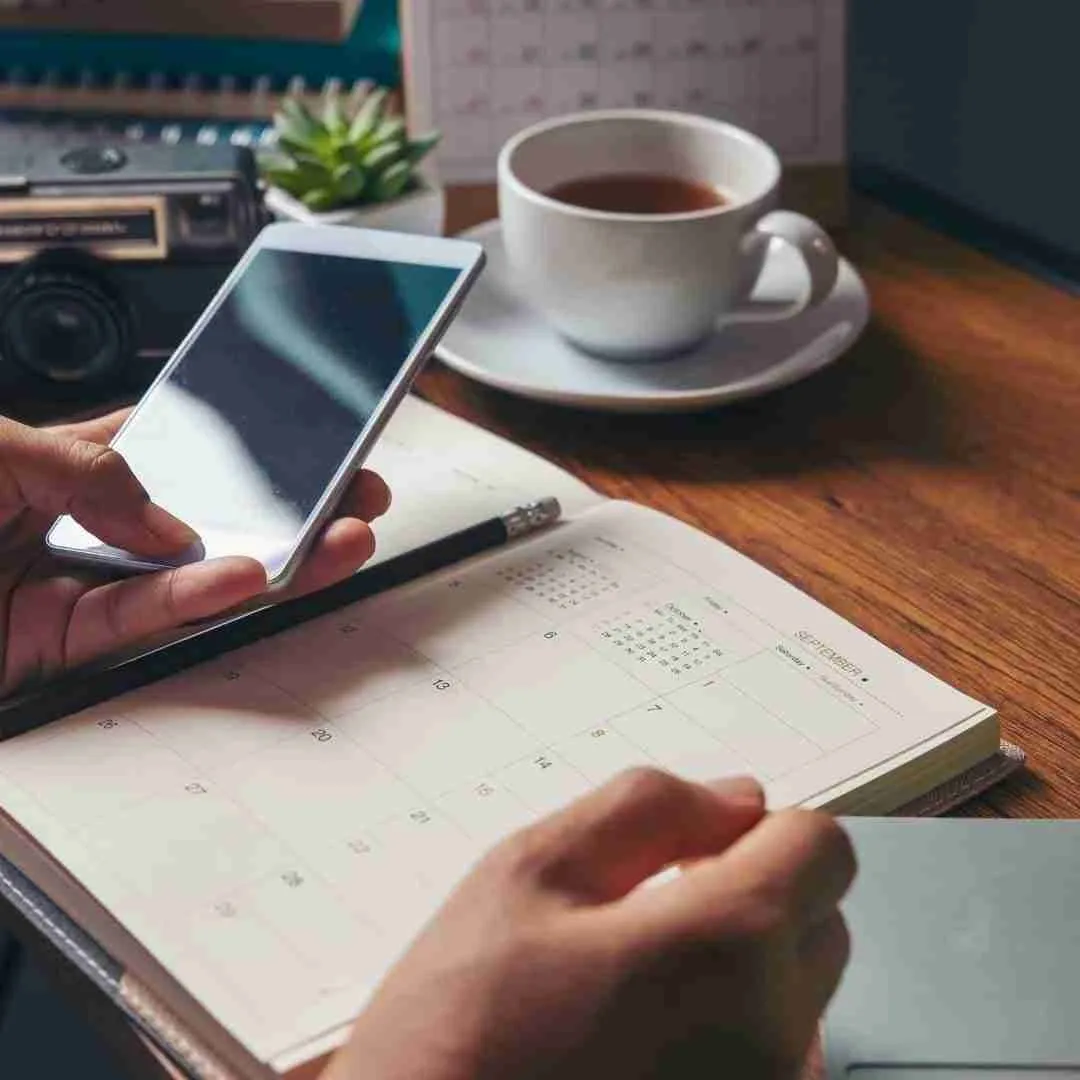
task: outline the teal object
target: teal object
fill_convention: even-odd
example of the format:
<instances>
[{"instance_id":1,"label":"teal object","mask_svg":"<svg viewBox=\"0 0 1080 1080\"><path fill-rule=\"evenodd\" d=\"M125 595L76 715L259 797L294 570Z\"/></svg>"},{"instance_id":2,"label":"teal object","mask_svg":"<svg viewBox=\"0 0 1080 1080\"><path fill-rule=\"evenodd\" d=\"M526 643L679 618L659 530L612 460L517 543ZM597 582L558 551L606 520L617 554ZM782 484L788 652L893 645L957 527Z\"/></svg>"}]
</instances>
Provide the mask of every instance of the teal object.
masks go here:
<instances>
[{"instance_id":1,"label":"teal object","mask_svg":"<svg viewBox=\"0 0 1080 1080\"><path fill-rule=\"evenodd\" d=\"M366 0L348 41L336 45L317 43L227 38L191 38L167 35L143 36L8 30L0 32L0 76L17 68L31 82L46 71L59 71L62 81L75 80L85 68L105 77L117 72L129 72L134 78L160 72L179 77L192 72L212 79L228 75L244 80L267 75L279 85L297 74L316 86L327 78L370 79L391 87L401 84L400 41L396 0Z\"/></svg>"},{"instance_id":2,"label":"teal object","mask_svg":"<svg viewBox=\"0 0 1080 1080\"><path fill-rule=\"evenodd\" d=\"M1076 901L1080 891L1080 821L945 819L935 820L848 818L844 823L856 850L860 872L843 906L852 939L851 960L824 1022L825 1076L830 1080L1075 1080L1080 1074L1080 1030L1076 1009L1080 996L1080 938L1076 930Z\"/></svg>"}]
</instances>

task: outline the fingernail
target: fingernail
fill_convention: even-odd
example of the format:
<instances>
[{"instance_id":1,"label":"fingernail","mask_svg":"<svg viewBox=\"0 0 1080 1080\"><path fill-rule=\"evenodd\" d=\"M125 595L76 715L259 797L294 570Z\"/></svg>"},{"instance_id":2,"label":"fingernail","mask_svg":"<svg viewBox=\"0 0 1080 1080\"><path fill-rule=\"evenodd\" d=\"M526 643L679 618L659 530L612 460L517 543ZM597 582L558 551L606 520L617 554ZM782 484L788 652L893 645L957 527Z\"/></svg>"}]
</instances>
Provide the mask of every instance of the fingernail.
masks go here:
<instances>
[{"instance_id":1,"label":"fingernail","mask_svg":"<svg viewBox=\"0 0 1080 1080\"><path fill-rule=\"evenodd\" d=\"M759 782L751 776L739 776L720 779L706 784L711 791L730 803L760 809L765 805L765 794Z\"/></svg>"},{"instance_id":2,"label":"fingernail","mask_svg":"<svg viewBox=\"0 0 1080 1080\"><path fill-rule=\"evenodd\" d=\"M163 542L174 545L178 548L184 548L198 542L200 537L193 529L160 506L152 502L148 502L143 513L144 522L151 532Z\"/></svg>"}]
</instances>

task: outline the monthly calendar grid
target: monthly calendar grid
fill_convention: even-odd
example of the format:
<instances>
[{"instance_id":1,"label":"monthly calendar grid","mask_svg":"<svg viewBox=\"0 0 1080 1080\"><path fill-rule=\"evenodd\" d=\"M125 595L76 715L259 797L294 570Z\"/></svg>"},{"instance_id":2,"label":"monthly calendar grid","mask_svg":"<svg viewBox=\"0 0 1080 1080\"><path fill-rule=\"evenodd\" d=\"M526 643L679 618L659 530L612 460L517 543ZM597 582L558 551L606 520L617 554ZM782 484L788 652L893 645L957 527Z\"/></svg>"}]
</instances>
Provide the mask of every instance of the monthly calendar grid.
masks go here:
<instances>
[{"instance_id":1,"label":"monthly calendar grid","mask_svg":"<svg viewBox=\"0 0 1080 1080\"><path fill-rule=\"evenodd\" d=\"M496 571L497 576L504 581L518 584L527 590L533 588L528 582L537 580L534 564L526 563L524 569L517 571ZM444 669L434 665L429 673L436 685L445 683L447 679L463 679L463 673L459 667L450 666ZM575 649L591 649L590 642L573 628L561 627L558 631L552 630L545 632L544 638L556 638L559 633L565 634L569 632L576 640ZM617 710L593 718L589 725L583 725L578 734L617 719L621 714ZM497 702L485 699L483 691L472 685L470 691L496 709L510 722L520 726L512 714L500 708ZM567 592L554 592L551 599L561 608L566 608L568 599L572 604L573 590ZM558 743L540 740L534 748L557 754L559 748ZM646 694L655 692L655 688L639 680L631 670L628 675ZM781 724L786 724L783 717L762 706L764 712ZM769 650L759 646L755 651L741 658L748 659L755 655L765 655ZM334 714L326 714L326 719L333 722ZM716 682L715 678L705 683L706 687ZM557 560L563 557L560 552L553 557ZM638 745L637 749L646 752L644 747ZM402 642L410 648L417 646ZM423 648L419 645L418 650L423 655ZM464 682L469 681L465 675Z\"/></svg>"},{"instance_id":2,"label":"monthly calendar grid","mask_svg":"<svg viewBox=\"0 0 1080 1080\"><path fill-rule=\"evenodd\" d=\"M395 943L411 938L445 892L492 842L631 765L659 765L699 780L742 771L779 776L875 729L838 701L815 720L826 737L812 738L755 696L763 680L784 681L765 620L731 622L731 601L645 547L631 548L574 525L556 542L538 542L342 611L141 691L41 734L56 747L64 725L114 740L120 770L127 754L144 768L118 806L76 815L82 826L76 838L158 912L145 923L151 951L172 956L180 977L195 970L195 993L232 996L248 1014L252 1041L280 1051L285 1025L302 1001L317 1001L343 1024L355 1009L359 988L377 980ZM184 858L188 811L217 833L216 867L211 872ZM249 954L280 965L287 983L267 1007L264 987L232 976ZM313 953L311 912L321 913L323 953ZM70 810L80 807L78 791L51 794ZM484 611L468 635L470 604ZM348 677L339 687L328 676L343 667ZM449 634L440 621L443 610L454 613ZM205 880L190 882L177 875L199 871ZM179 844L175 858L157 847Z\"/></svg>"},{"instance_id":3,"label":"monthly calendar grid","mask_svg":"<svg viewBox=\"0 0 1080 1080\"><path fill-rule=\"evenodd\" d=\"M333 710L327 711L316 701L304 700L275 674L271 665L262 671L260 677L268 684L275 686L278 692L292 703L299 715L306 716L311 725L333 724L341 717ZM430 656L424 657L422 645L416 653L430 663L426 673L434 684L441 684L450 679L458 680L462 678L460 669L453 666L443 667L434 662ZM534 563L524 563L522 570L494 571L501 580L529 589L529 582L538 580ZM559 631L548 631L553 639L558 633L574 635L578 647L591 648L589 641L572 628L561 627ZM581 732L602 724L620 716L619 710L615 710L609 714L598 715L588 724L582 726ZM347 611L339 616L341 630L354 632L360 628L350 621L351 615ZM655 693L655 688L637 678L631 670L627 676L641 687L643 694ZM569 598L571 593L553 592L552 601L565 608L564 598ZM741 657L748 660L754 655L764 655L768 650L758 645L753 652ZM488 702L512 723L517 723L514 717L494 703ZM537 743L537 748L552 751L557 750L556 743ZM239 671L229 669L222 676L227 680L239 677ZM548 560L557 566L562 553L547 556ZM275 737L279 743L290 737L288 733L281 732ZM470 690L482 699L484 694L473 686ZM383 630L383 637L394 638L394 633ZM189 762L194 772L198 773L198 766ZM414 648L403 640L402 648ZM779 722L784 723L783 718L772 713ZM312 734L317 736L321 728L316 727ZM242 656L240 666L242 671L244 662Z\"/></svg>"},{"instance_id":4,"label":"monthly calendar grid","mask_svg":"<svg viewBox=\"0 0 1080 1080\"><path fill-rule=\"evenodd\" d=\"M838 10L845 0L473 0L414 0L405 7L411 71L410 107L420 120L443 128L442 168L449 179L481 179L489 175L499 146L518 129L550 115L598 108L636 106L680 109L720 117L759 132L791 160L832 160L842 111L842 83L822 71L835 60ZM825 116L837 118L826 130Z\"/></svg>"}]
</instances>

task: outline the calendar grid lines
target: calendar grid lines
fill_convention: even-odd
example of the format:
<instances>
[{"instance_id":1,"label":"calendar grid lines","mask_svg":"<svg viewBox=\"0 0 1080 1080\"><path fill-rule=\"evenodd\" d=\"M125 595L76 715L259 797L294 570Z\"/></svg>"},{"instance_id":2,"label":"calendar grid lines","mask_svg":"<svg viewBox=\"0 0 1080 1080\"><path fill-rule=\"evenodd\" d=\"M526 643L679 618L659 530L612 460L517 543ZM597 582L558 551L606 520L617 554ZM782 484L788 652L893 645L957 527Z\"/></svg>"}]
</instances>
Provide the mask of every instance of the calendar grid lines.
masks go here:
<instances>
[{"instance_id":1,"label":"calendar grid lines","mask_svg":"<svg viewBox=\"0 0 1080 1080\"><path fill-rule=\"evenodd\" d=\"M761 611L752 609L722 590L713 588L710 592L714 598L720 599L732 609L738 609L744 619L767 629L768 635L764 643L757 641L763 651L768 652L773 649L776 641L783 641L792 648L799 648L799 644L789 631L771 621L767 615ZM858 686L858 693L895 717L899 717L901 713L896 707L869 687L867 681ZM654 559L662 558L662 554L639 543L642 550L646 551ZM749 633L743 624L743 633ZM685 573L685 567L678 567Z\"/></svg>"},{"instance_id":2,"label":"calendar grid lines","mask_svg":"<svg viewBox=\"0 0 1080 1080\"><path fill-rule=\"evenodd\" d=\"M478 834L462 823L462 801L503 800L503 811L523 825L552 806L521 777L550 769L561 770L566 791L584 791L624 767L634 764L670 768L697 753L711 774L755 771L738 744L671 695L698 686L702 680L660 689L635 669L620 669L625 688L622 707L606 703L586 720L566 726L557 737L540 735L547 718L530 725L478 679L470 677L469 664L442 664L438 650L409 634L383 626L380 637L423 661L423 677L409 684L414 690L458 687L519 734L528 750L476 772L463 783L418 787L352 724L358 716L398 700L394 686L377 687L358 709L324 706L317 694L303 693L259 654L275 646L253 646L227 664L213 663L207 670L224 690L236 691L252 678L273 688L295 720L293 727L275 731L264 744L232 759L225 770L207 770L151 724L139 721L139 700L110 710L184 763L197 790L204 775L212 793L281 849L275 866L249 881L225 885L204 901L221 918L234 919L247 909L246 897L290 879L329 898L367 931L384 937L387 928L358 908L341 881L327 876L288 832L243 796L222 789L230 770L242 770L264 752L277 750L295 739L312 739L329 753L336 739L385 769L407 800L398 810L364 820L348 831L358 837L378 837L410 820L420 828L435 820L444 841L452 834L462 849L461 872L481 853L480 839L488 840L481 819ZM679 604L656 605L654 575L611 588L606 570L579 541L544 547L537 556L508 556L509 563L465 572L464 579L485 575L500 584L516 604L558 615L554 629L523 636L508 649L530 648L530 642L556 641L573 655L595 655L597 627L625 624L645 644L669 649L676 667L708 636ZM292 937L254 911L249 932L260 933L302 959L307 955ZM353 630L359 641L374 628L360 605L339 612L329 623ZM655 723L662 713L667 739L675 728L682 731L683 757L657 754ZM222 968L214 976L250 1009L256 1005ZM765 772L774 778L798 768L811 754L804 752ZM762 712L797 740L799 735L778 712L759 702ZM150 790L143 799L125 804L127 814L151 807L158 793ZM769 656L770 651L758 641L741 662ZM724 668L711 672L703 687L729 682ZM336 850L354 846L340 829L331 840ZM312 980L321 969L302 960ZM649 566L648 551L634 558ZM125 887L138 889L138 882L127 878ZM724 611L737 606L726 596ZM672 578L666 587L684 586Z\"/></svg>"},{"instance_id":3,"label":"calendar grid lines","mask_svg":"<svg viewBox=\"0 0 1080 1080\"><path fill-rule=\"evenodd\" d=\"M308 959L292 940L257 912L245 911L245 917L253 921L263 933L268 935L288 954L306 967L311 967ZM245 987L241 981L234 981L227 968L215 967L214 975L237 996L258 1016L261 1011L250 993L250 987ZM220 900L213 906L220 917L229 919L237 917L240 913L241 908L233 906L233 901ZM237 902L243 906L242 891L237 897ZM265 1021L273 1021L274 1017L261 1017ZM257 882L251 888L257 887L262 882ZM228 907L232 907L232 913L227 913ZM265 880L270 880L270 874Z\"/></svg>"},{"instance_id":4,"label":"calendar grid lines","mask_svg":"<svg viewBox=\"0 0 1080 1080\"><path fill-rule=\"evenodd\" d=\"M326 715L314 704L305 702L274 678L273 673L273 667L260 670L259 676L272 686L300 710L312 713L310 719L316 722L325 723L331 722L331 717ZM282 735L282 739L290 737L287 733ZM242 667L243 659L241 658L240 666Z\"/></svg>"},{"instance_id":5,"label":"calendar grid lines","mask_svg":"<svg viewBox=\"0 0 1080 1080\"><path fill-rule=\"evenodd\" d=\"M599 108L656 107L703 113L761 133L789 162L828 160L842 122L843 104L836 89L822 74L824 37L834 26L822 16L826 8L843 11L846 0L759 0L755 3L733 3L729 0L655 0L640 4L524 0L474 5L435 0L410 0L404 10L415 46L411 64L422 65L436 89L433 99L412 102L419 115L437 115L445 136L440 154L441 170L449 180L491 180L498 148L514 133L533 122L556 115ZM428 84L427 74L414 88L417 98Z\"/></svg>"},{"instance_id":6,"label":"calendar grid lines","mask_svg":"<svg viewBox=\"0 0 1080 1080\"><path fill-rule=\"evenodd\" d=\"M468 784L477 797L487 798L506 786L505 774L525 763L545 759L563 764L583 788L602 779L594 769L583 771L575 761L566 757L566 746L573 740L617 738L630 748L636 763L665 767L665 762L656 758L655 753L632 732L625 729L625 721L635 713L635 709L607 711L559 739L536 740L527 754L478 775ZM273 666L250 665L251 656L215 672L216 676L232 683L234 675L242 679L244 671L259 671L266 682L295 707L298 721L296 732L277 733L272 744L279 745L321 720L333 731L322 732L329 738L339 737L392 771L393 761L381 760L377 750L365 745L362 739L355 738L346 722L350 714L324 711L319 706L319 702L296 694L286 680L274 679ZM531 733L512 713L502 708L497 699L486 697L481 689L470 684L466 673L455 667L442 667L435 656L424 652L423 645L391 634L400 645L423 657L430 665L426 673L438 682L459 683L527 736ZM337 886L314 868L302 852L285 837L282 846L298 876L315 883L369 928L378 930L377 926L357 912ZM686 713L661 695L651 704L643 704L642 709L664 708L673 709L687 725L696 729L732 757L733 762L746 766L736 747L699 723L694 716ZM187 759L167 740L162 740L152 726L148 728L123 707L114 712L178 756L196 778L205 773L197 762ZM395 779L406 787L416 807L440 807L442 801L455 793L450 788L434 791L417 790L407 779L395 774ZM282 876L279 868L263 875L251 886L226 889L215 907L241 904L245 895L265 881L275 881ZM224 793L223 797L237 811L269 834L273 834L273 823L249 807L243 800ZM572 639L576 650L592 648L589 639L583 636L580 627L571 623L562 625L554 633ZM533 588L526 583L537 581L536 571L526 571L524 575L502 576L508 586ZM464 841L472 839L453 815L440 811L445 824ZM631 671L626 676L649 698L654 694L654 687ZM370 822L364 832L377 831L401 816L387 815ZM297 955L303 955L287 937L283 937L275 927L263 928ZM632 588L622 600L623 607L638 602L647 589ZM516 792L514 796L534 815L543 807ZM237 993L239 989L231 984L226 970L217 975L231 992ZM363 615L348 610L340 614L350 621L355 619L363 626ZM579 555L574 555L564 566L584 565ZM551 594L558 600L565 600L568 594L557 589ZM254 1004L241 993L241 998L249 1008ZM128 812L137 812L137 804L128 804ZM260 926L266 921L256 915L252 916ZM713 680L725 678L722 671L714 675ZM768 650L760 649L754 655L760 655ZM307 734L316 735L320 732L307 730ZM212 787L216 786L213 779L207 777ZM376 696L373 703L384 699ZM750 771L747 766L738 771Z\"/></svg>"},{"instance_id":7,"label":"calendar grid lines","mask_svg":"<svg viewBox=\"0 0 1080 1080\"><path fill-rule=\"evenodd\" d=\"M174 909L181 919L180 937L191 943L190 932L183 929L185 918L194 918L197 910L214 911L220 918L233 919L242 914L290 955L316 980L321 967L297 944L298 938L273 924L246 903L244 898L265 885L283 880L288 887L299 888L306 882L318 883L321 888L348 910L350 917L372 932L385 934L385 930L349 903L349 898L310 863L309 859L291 840L276 833L273 824L235 795L218 789L218 784L207 776L210 787L201 793L212 793L267 836L273 839L289 857L281 860L278 866L247 881L207 894L205 900L192 902ZM234 980L227 966L211 962L203 964L212 969L214 979L264 1023L278 1022L282 1018L263 1015L251 993L252 988ZM125 715L125 720L168 749L189 767L193 778L202 775L203 771L155 733ZM141 802L151 803L160 796L160 792L150 792L144 799L125 805L125 813L137 813ZM123 882L136 895L141 894L144 900L151 898L128 879ZM428 802L421 793L413 791L417 808ZM285 735L284 741L300 733L306 724L291 735ZM389 816L375 824L380 825L393 819ZM293 874L297 877L291 882L284 880ZM450 822L453 828L460 830L456 823ZM345 739L347 734L338 732Z\"/></svg>"}]
</instances>

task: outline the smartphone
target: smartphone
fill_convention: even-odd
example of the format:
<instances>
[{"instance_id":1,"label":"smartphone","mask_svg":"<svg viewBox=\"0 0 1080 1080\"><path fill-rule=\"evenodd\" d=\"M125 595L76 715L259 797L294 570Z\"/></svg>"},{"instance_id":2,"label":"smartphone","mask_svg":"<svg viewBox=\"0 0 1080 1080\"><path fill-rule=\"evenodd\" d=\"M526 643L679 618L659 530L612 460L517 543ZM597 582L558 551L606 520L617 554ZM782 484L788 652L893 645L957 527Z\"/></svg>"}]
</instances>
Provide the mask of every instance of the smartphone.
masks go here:
<instances>
[{"instance_id":1,"label":"smartphone","mask_svg":"<svg viewBox=\"0 0 1080 1080\"><path fill-rule=\"evenodd\" d=\"M119 572L143 572L229 555L251 556L264 564L271 589L286 584L454 316L484 264L483 250L475 243L334 226L281 223L265 227L111 442L155 501L194 528L202 542L173 560L154 560L104 544L68 516L59 517L46 536L47 547L59 557Z\"/></svg>"}]
</instances>

